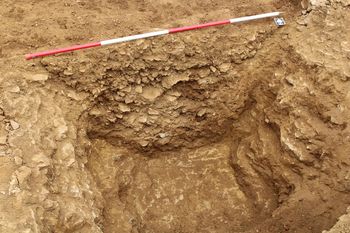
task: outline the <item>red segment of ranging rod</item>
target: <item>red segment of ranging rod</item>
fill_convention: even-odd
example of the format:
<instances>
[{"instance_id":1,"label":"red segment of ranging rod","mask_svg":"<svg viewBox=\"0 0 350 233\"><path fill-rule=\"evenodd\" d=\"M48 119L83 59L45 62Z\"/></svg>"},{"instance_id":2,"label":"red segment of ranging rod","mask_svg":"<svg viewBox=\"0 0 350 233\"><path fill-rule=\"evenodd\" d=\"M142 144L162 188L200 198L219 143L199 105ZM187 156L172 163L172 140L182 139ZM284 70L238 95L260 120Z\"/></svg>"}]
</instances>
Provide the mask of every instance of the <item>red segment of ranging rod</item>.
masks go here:
<instances>
[{"instance_id":1,"label":"red segment of ranging rod","mask_svg":"<svg viewBox=\"0 0 350 233\"><path fill-rule=\"evenodd\" d=\"M60 49L56 49L42 52L30 54L28 54L24 57L28 60L33 59L38 57L42 57L56 54L68 52L78 50L95 47L101 46L101 42L95 42L93 43L78 45L69 47Z\"/></svg>"},{"instance_id":2,"label":"red segment of ranging rod","mask_svg":"<svg viewBox=\"0 0 350 233\"><path fill-rule=\"evenodd\" d=\"M214 26L230 24L232 22L229 20L225 20L221 21L213 22L202 24L197 25L182 27L169 29L169 32L170 34L175 33L187 31L198 29L200 29Z\"/></svg>"},{"instance_id":3,"label":"red segment of ranging rod","mask_svg":"<svg viewBox=\"0 0 350 233\"><path fill-rule=\"evenodd\" d=\"M27 60L33 59L34 58L43 57L51 55L79 50L94 47L103 46L120 43L141 39L142 39L169 34L187 31L200 29L214 26L244 22L261 19L278 16L282 12L272 12L270 13L266 13L257 15L241 17L227 20L212 22L198 25L174 28L167 30L158 31L141 34L129 36L108 40L92 43L82 45L78 45L70 47L65 48L46 51L37 53L29 54L25 56Z\"/></svg>"}]
</instances>

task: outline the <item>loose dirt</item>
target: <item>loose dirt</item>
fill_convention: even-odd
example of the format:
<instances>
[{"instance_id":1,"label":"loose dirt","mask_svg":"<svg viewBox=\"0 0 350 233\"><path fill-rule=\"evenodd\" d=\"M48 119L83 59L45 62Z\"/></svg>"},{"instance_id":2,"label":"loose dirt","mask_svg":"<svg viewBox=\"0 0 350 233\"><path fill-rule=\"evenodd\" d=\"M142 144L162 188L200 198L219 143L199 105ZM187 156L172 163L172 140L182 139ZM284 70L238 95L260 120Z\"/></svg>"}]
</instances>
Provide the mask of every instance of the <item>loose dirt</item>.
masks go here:
<instances>
[{"instance_id":1,"label":"loose dirt","mask_svg":"<svg viewBox=\"0 0 350 233\"><path fill-rule=\"evenodd\" d=\"M120 1L116 0L78 1L34 0L22 1L2 0L0 10L1 15L0 64L0 232L71 232L90 233L217 232L266 233L295 232L306 233L327 231L331 233L350 232L347 208L350 204L350 93L350 21L349 0L308 1L258 0L216 1L204 0ZM287 26L278 29L271 19L244 24L227 26L134 42L29 61L24 60L25 53L178 26L267 12L283 10Z\"/></svg>"}]
</instances>

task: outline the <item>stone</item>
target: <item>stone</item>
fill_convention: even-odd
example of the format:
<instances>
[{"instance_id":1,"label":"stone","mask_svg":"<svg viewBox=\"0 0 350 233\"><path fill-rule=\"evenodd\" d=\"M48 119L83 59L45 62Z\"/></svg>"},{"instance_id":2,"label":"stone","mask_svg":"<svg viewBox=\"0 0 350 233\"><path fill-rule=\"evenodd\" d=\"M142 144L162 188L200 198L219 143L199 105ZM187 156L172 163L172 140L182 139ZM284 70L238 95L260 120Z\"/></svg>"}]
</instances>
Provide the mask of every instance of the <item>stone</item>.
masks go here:
<instances>
[{"instance_id":1,"label":"stone","mask_svg":"<svg viewBox=\"0 0 350 233\"><path fill-rule=\"evenodd\" d=\"M23 159L21 157L17 156L15 156L14 159L16 165L22 165L23 163Z\"/></svg>"},{"instance_id":2,"label":"stone","mask_svg":"<svg viewBox=\"0 0 350 233\"><path fill-rule=\"evenodd\" d=\"M45 199L43 206L46 210L50 210L54 209L54 207L58 204L56 203L58 202L47 199L46 201Z\"/></svg>"},{"instance_id":3,"label":"stone","mask_svg":"<svg viewBox=\"0 0 350 233\"><path fill-rule=\"evenodd\" d=\"M25 78L29 79L27 80L36 81L44 81L48 80L49 76L48 74L29 74L25 75Z\"/></svg>"},{"instance_id":4,"label":"stone","mask_svg":"<svg viewBox=\"0 0 350 233\"><path fill-rule=\"evenodd\" d=\"M147 116L142 116L140 117L139 117L138 121L141 123L146 123L147 121Z\"/></svg>"},{"instance_id":5,"label":"stone","mask_svg":"<svg viewBox=\"0 0 350 233\"><path fill-rule=\"evenodd\" d=\"M308 9L310 4L309 1L310 0L302 0L301 3L301 5L304 10Z\"/></svg>"},{"instance_id":6,"label":"stone","mask_svg":"<svg viewBox=\"0 0 350 233\"><path fill-rule=\"evenodd\" d=\"M37 168L42 168L46 167L50 165L50 159L43 153L40 153L33 155L32 159L31 159L34 164L35 162L35 166L39 167Z\"/></svg>"},{"instance_id":7,"label":"stone","mask_svg":"<svg viewBox=\"0 0 350 233\"><path fill-rule=\"evenodd\" d=\"M19 182L16 175L14 173L11 177L11 179L9 185L9 189L8 191L10 195L12 194L16 194L22 191L21 190L19 187Z\"/></svg>"},{"instance_id":8,"label":"stone","mask_svg":"<svg viewBox=\"0 0 350 233\"><path fill-rule=\"evenodd\" d=\"M162 138L156 142L158 142L158 144L163 145L165 145L169 143L171 139L170 137L166 137Z\"/></svg>"},{"instance_id":9,"label":"stone","mask_svg":"<svg viewBox=\"0 0 350 233\"><path fill-rule=\"evenodd\" d=\"M131 86L128 86L124 88L121 90L127 93L130 93L131 91Z\"/></svg>"},{"instance_id":10,"label":"stone","mask_svg":"<svg viewBox=\"0 0 350 233\"><path fill-rule=\"evenodd\" d=\"M8 88L9 92L14 93L19 93L20 92L20 88L17 86L12 86L14 87L10 87L9 90Z\"/></svg>"},{"instance_id":11,"label":"stone","mask_svg":"<svg viewBox=\"0 0 350 233\"><path fill-rule=\"evenodd\" d=\"M205 115L206 113L206 109L201 109L197 114L197 116L201 117Z\"/></svg>"},{"instance_id":12,"label":"stone","mask_svg":"<svg viewBox=\"0 0 350 233\"><path fill-rule=\"evenodd\" d=\"M310 0L308 1L311 6L323 6L327 5L328 2L329 4L329 0Z\"/></svg>"},{"instance_id":13,"label":"stone","mask_svg":"<svg viewBox=\"0 0 350 233\"><path fill-rule=\"evenodd\" d=\"M156 87L148 86L150 87L145 87L143 90L142 96L146 99L153 102L155 99L162 95L163 91L161 88L157 87Z\"/></svg>"},{"instance_id":14,"label":"stone","mask_svg":"<svg viewBox=\"0 0 350 233\"><path fill-rule=\"evenodd\" d=\"M171 95L166 95L165 97L167 101L172 102L176 101L178 97Z\"/></svg>"},{"instance_id":15,"label":"stone","mask_svg":"<svg viewBox=\"0 0 350 233\"><path fill-rule=\"evenodd\" d=\"M125 104L129 104L134 102L132 98L128 96L124 98L126 99L124 100Z\"/></svg>"},{"instance_id":16,"label":"stone","mask_svg":"<svg viewBox=\"0 0 350 233\"><path fill-rule=\"evenodd\" d=\"M75 100L79 101L82 100L86 99L89 96L85 93L78 93L74 91L68 90L67 92L67 96L72 99Z\"/></svg>"},{"instance_id":17,"label":"stone","mask_svg":"<svg viewBox=\"0 0 350 233\"><path fill-rule=\"evenodd\" d=\"M99 109L95 107L96 108L94 108L89 111L89 115L97 117L103 115L103 112Z\"/></svg>"},{"instance_id":18,"label":"stone","mask_svg":"<svg viewBox=\"0 0 350 233\"><path fill-rule=\"evenodd\" d=\"M32 173L32 172L30 168L25 166L21 166L15 173L19 184L21 188L22 187L26 184L26 183L29 177Z\"/></svg>"},{"instance_id":19,"label":"stone","mask_svg":"<svg viewBox=\"0 0 350 233\"><path fill-rule=\"evenodd\" d=\"M220 65L219 68L220 72L221 72L225 73L229 71L231 67L231 64L229 63L224 63Z\"/></svg>"},{"instance_id":20,"label":"stone","mask_svg":"<svg viewBox=\"0 0 350 233\"><path fill-rule=\"evenodd\" d=\"M213 66L210 66L210 70L214 73L218 70Z\"/></svg>"},{"instance_id":21,"label":"stone","mask_svg":"<svg viewBox=\"0 0 350 233\"><path fill-rule=\"evenodd\" d=\"M210 72L210 69L205 68L201 68L203 69L200 69L198 73L199 77L204 78L208 76L209 76Z\"/></svg>"},{"instance_id":22,"label":"stone","mask_svg":"<svg viewBox=\"0 0 350 233\"><path fill-rule=\"evenodd\" d=\"M143 89L141 85L137 85L135 88L135 92L141 94L143 91Z\"/></svg>"},{"instance_id":23,"label":"stone","mask_svg":"<svg viewBox=\"0 0 350 233\"><path fill-rule=\"evenodd\" d=\"M139 144L143 147L146 147L149 143L149 142L145 140L141 140L140 142L139 140Z\"/></svg>"},{"instance_id":24,"label":"stone","mask_svg":"<svg viewBox=\"0 0 350 233\"><path fill-rule=\"evenodd\" d=\"M67 76L72 76L74 73L68 70L66 70L62 73Z\"/></svg>"},{"instance_id":25,"label":"stone","mask_svg":"<svg viewBox=\"0 0 350 233\"><path fill-rule=\"evenodd\" d=\"M61 149L62 151L62 158L66 160L68 160L72 158L75 158L75 149L72 143L68 142L64 144Z\"/></svg>"},{"instance_id":26,"label":"stone","mask_svg":"<svg viewBox=\"0 0 350 233\"><path fill-rule=\"evenodd\" d=\"M128 105L121 103L118 105L119 110L123 113L126 113L131 111L130 107Z\"/></svg>"},{"instance_id":27,"label":"stone","mask_svg":"<svg viewBox=\"0 0 350 233\"><path fill-rule=\"evenodd\" d=\"M159 115L159 111L155 110L150 108L148 111L148 114L151 115Z\"/></svg>"},{"instance_id":28,"label":"stone","mask_svg":"<svg viewBox=\"0 0 350 233\"><path fill-rule=\"evenodd\" d=\"M171 75L173 76L168 76L163 78L162 81L162 86L167 89L169 89L179 82L184 81L189 81L189 77L184 75Z\"/></svg>"},{"instance_id":29,"label":"stone","mask_svg":"<svg viewBox=\"0 0 350 233\"><path fill-rule=\"evenodd\" d=\"M20 128L20 126L16 121L12 120L10 120L10 124L13 130L16 130Z\"/></svg>"}]
</instances>

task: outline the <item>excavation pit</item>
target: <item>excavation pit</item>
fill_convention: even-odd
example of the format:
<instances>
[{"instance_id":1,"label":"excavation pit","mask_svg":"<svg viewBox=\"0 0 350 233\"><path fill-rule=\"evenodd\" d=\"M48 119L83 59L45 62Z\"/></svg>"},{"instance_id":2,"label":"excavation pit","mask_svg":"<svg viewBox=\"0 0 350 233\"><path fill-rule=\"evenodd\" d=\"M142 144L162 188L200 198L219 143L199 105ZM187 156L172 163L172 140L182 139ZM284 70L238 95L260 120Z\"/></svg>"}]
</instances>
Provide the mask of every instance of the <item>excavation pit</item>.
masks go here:
<instances>
[{"instance_id":1,"label":"excavation pit","mask_svg":"<svg viewBox=\"0 0 350 233\"><path fill-rule=\"evenodd\" d=\"M24 46L39 46L38 41L51 41L55 45L87 40L108 30L107 38L142 32L147 22L149 32L159 26L165 28L273 11L284 11L287 25L278 28L271 19L192 32L51 57L21 64L21 71L16 71L0 60L2 67L7 67L4 73L4 92L0 93L0 161L4 168L0 172L0 199L5 207L0 213L0 232L65 232L100 233L211 232L272 233L289 232L312 233L330 229L345 212L350 202L349 163L349 83L348 51L347 8L345 1L331 1L327 4L309 1L267 1L219 1L223 6L208 13L207 6L214 7L216 3L208 1L164 1L160 3L133 1L102 1L110 11L102 14L99 7L84 1L72 2L61 5L50 0L50 4L61 10L57 14L67 13L66 8L75 10L62 18L51 17L47 12L40 12L47 20L54 18L50 28L45 28L42 21L29 21L41 31L48 29L48 36L42 35L33 29ZM73 29L82 19L91 30ZM15 7L2 16L16 14L22 10ZM49 33L56 25L61 35L54 36ZM169 26L165 23L179 18L186 19ZM11 65L18 65L17 60L5 56ZM193 12L181 6L192 3ZM5 44L3 51L11 49L11 42ZM137 21L128 16L138 13ZM114 15L117 19L106 19L107 15ZM164 11L157 10L159 3Z\"/></svg>"},{"instance_id":2,"label":"excavation pit","mask_svg":"<svg viewBox=\"0 0 350 233\"><path fill-rule=\"evenodd\" d=\"M89 108L81 117L83 134L89 142L86 166L91 173L101 194L102 226L105 232L128 232L136 229L140 232L278 232L284 231L319 232L333 225L336 217L345 210L349 195L329 185L329 173L335 165L330 144L318 141L329 131L315 132L313 128L316 124L328 124L317 119L320 109L317 97L306 90L301 91L294 88L305 84L314 85L320 77L312 74L315 68L302 60L300 55L284 44L278 28L271 22L257 22L236 33L229 28L221 28L222 33L212 34L216 29L208 30L208 37L197 33L143 41L64 58L46 58L41 62L51 74L53 82L61 82L79 92L88 94ZM343 186L341 181L334 186Z\"/></svg>"}]
</instances>

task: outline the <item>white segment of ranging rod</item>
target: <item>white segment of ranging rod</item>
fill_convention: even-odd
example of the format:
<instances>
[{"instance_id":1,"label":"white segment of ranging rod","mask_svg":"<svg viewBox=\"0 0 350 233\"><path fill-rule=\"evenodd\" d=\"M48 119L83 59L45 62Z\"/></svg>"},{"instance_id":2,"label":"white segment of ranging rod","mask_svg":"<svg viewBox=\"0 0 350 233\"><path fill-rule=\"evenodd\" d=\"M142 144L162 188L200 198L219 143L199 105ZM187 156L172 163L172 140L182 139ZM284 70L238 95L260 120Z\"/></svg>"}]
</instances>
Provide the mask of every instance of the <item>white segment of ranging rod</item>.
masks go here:
<instances>
[{"instance_id":1,"label":"white segment of ranging rod","mask_svg":"<svg viewBox=\"0 0 350 233\"><path fill-rule=\"evenodd\" d=\"M270 13L260 14L258 15L248 16L236 18L230 19L231 24L232 23L236 23L249 21L254 20L266 18L279 16L282 13L280 12L272 12Z\"/></svg>"},{"instance_id":2,"label":"white segment of ranging rod","mask_svg":"<svg viewBox=\"0 0 350 233\"><path fill-rule=\"evenodd\" d=\"M101 42L101 46L109 45L113 44L126 42L135 40L148 38L157 36L169 34L169 30L164 30L160 31L152 32L147 33L130 36L123 37L115 39L108 40L102 41Z\"/></svg>"}]
</instances>

